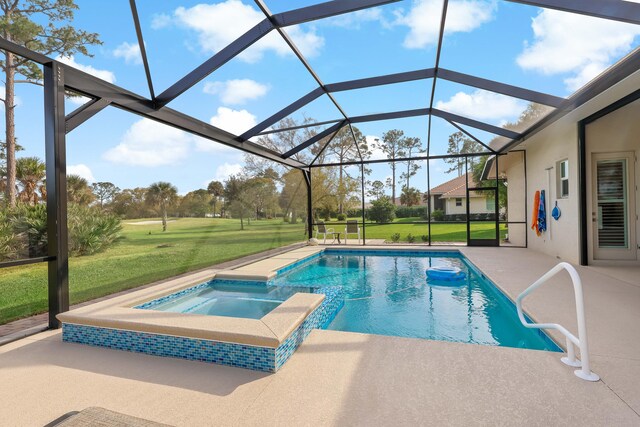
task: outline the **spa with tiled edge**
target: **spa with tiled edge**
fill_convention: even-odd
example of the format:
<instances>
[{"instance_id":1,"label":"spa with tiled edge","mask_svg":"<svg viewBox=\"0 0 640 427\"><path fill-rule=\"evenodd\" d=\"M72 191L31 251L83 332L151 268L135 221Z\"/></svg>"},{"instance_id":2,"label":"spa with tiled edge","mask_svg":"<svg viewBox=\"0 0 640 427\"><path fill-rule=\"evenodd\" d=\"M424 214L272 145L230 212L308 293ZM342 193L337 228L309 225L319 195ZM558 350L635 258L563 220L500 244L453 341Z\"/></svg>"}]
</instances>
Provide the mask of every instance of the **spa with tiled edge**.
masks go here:
<instances>
[{"instance_id":1,"label":"spa with tiled edge","mask_svg":"<svg viewBox=\"0 0 640 427\"><path fill-rule=\"evenodd\" d=\"M208 270L143 290L61 314L57 316L63 324L63 341L156 355L188 359L275 373L288 359L313 329L322 327L331 321L343 303L341 289L324 288L321 293L314 289L295 293L261 318L249 318L181 313L153 310L154 306L198 291L214 279L233 278L235 283L250 286L257 281L263 283L281 272L294 267L301 262L322 252L321 248L304 248L281 259L277 257L268 259L268 264L279 268L271 272L261 267L262 275L252 271L221 271Z\"/></svg>"}]
</instances>

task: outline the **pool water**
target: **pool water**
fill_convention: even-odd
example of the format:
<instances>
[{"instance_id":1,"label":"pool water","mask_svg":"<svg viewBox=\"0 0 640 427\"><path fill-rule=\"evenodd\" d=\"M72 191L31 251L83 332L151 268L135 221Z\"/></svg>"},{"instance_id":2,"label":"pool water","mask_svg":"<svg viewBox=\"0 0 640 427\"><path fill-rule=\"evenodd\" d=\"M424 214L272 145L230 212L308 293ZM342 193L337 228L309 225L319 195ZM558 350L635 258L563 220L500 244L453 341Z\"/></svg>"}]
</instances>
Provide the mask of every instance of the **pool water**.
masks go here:
<instances>
[{"instance_id":1,"label":"pool water","mask_svg":"<svg viewBox=\"0 0 640 427\"><path fill-rule=\"evenodd\" d=\"M272 286L265 283L243 282L224 280L212 280L192 292L187 292L180 296L171 297L146 304L142 308L173 312L259 319L270 312L294 294L298 292L312 292L310 288L279 286Z\"/></svg>"},{"instance_id":2,"label":"pool water","mask_svg":"<svg viewBox=\"0 0 640 427\"><path fill-rule=\"evenodd\" d=\"M374 252L338 251L327 250L322 255L277 276L270 284L289 287L314 287L341 286L345 293L345 304L327 328L334 330L512 347L554 351L561 351L552 341L540 331L526 328L519 322L514 304L477 270L459 253L413 253L409 256L400 252L391 252L381 255ZM436 266L457 267L466 273L466 277L459 282L449 282L426 279L426 268Z\"/></svg>"}]
</instances>

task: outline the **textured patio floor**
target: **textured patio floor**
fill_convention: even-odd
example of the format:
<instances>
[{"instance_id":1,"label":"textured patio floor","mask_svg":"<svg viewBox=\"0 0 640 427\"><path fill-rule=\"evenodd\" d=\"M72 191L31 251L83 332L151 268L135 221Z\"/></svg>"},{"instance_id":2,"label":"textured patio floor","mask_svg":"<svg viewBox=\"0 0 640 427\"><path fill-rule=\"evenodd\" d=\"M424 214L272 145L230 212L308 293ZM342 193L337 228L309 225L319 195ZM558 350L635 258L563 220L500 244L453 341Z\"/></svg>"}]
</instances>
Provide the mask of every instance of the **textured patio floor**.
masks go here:
<instances>
[{"instance_id":1,"label":"textured patio floor","mask_svg":"<svg viewBox=\"0 0 640 427\"><path fill-rule=\"evenodd\" d=\"M557 353L315 330L280 372L272 375L189 361L176 360L62 343L58 331L47 332L0 347L0 396L2 420L10 425L42 425L70 411L96 406L175 425L563 425L640 425L640 288L589 269L579 269L584 281L594 371L604 380L593 384L576 379L572 370L559 362ZM558 260L526 250L512 249L462 248L469 258L509 294L518 293ZM538 320L558 321L574 328L573 296L569 280L562 276L526 300L525 308Z\"/></svg>"}]
</instances>

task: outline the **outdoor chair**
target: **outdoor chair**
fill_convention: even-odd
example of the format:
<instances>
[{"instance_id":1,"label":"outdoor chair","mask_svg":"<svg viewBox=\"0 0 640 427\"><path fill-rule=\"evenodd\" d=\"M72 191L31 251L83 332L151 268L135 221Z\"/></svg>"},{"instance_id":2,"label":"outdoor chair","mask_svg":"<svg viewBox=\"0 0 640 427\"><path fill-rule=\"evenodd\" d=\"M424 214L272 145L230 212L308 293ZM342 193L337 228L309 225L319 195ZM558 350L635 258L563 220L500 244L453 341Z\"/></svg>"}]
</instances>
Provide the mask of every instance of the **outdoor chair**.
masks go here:
<instances>
[{"instance_id":1,"label":"outdoor chair","mask_svg":"<svg viewBox=\"0 0 640 427\"><path fill-rule=\"evenodd\" d=\"M344 238L345 236L345 244L347 244L347 238L349 234L356 234L358 237L358 245L360 242L360 228L358 224L357 220L348 220L345 229Z\"/></svg>"},{"instance_id":2,"label":"outdoor chair","mask_svg":"<svg viewBox=\"0 0 640 427\"><path fill-rule=\"evenodd\" d=\"M333 238L334 236L334 229L332 228L326 228L324 221L320 221L316 224L317 228L315 238L318 239L318 235L321 234L323 235L323 243L326 244L327 233L328 234L330 234Z\"/></svg>"}]
</instances>

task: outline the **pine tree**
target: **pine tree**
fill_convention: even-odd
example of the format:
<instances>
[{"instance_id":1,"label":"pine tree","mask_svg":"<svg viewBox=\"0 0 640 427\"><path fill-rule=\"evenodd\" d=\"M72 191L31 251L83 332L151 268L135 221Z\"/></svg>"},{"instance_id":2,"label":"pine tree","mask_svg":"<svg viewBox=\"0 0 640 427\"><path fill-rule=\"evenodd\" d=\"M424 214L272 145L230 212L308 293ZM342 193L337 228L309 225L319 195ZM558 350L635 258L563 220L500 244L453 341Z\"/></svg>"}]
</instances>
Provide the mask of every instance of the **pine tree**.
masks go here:
<instances>
[{"instance_id":1,"label":"pine tree","mask_svg":"<svg viewBox=\"0 0 640 427\"><path fill-rule=\"evenodd\" d=\"M74 12L78 7L73 0L0 0L0 36L9 41L46 55L58 54L62 56L69 57L77 53L90 56L86 46L101 44L97 34L76 29L67 23L74 19ZM5 140L6 180L5 191L8 204L14 207L16 200L16 180L15 93L15 83L24 83L42 85L42 71L39 65L1 49L5 59L0 60L0 70L4 73L5 95L0 101L4 102L6 131ZM20 80L15 78L22 75Z\"/></svg>"}]
</instances>

